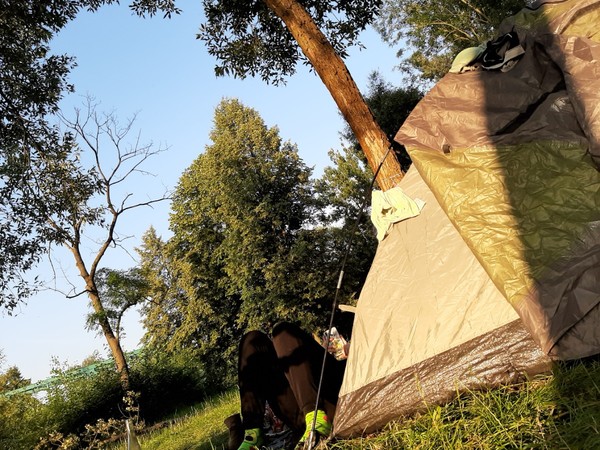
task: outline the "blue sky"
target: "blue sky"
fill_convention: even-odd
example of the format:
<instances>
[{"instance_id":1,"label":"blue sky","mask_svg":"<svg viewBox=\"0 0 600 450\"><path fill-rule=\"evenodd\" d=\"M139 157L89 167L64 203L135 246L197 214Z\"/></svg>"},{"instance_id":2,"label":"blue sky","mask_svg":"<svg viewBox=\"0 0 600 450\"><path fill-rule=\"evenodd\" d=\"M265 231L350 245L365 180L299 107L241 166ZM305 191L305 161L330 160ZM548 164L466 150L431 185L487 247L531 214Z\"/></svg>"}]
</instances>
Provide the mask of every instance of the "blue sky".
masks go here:
<instances>
[{"instance_id":1,"label":"blue sky","mask_svg":"<svg viewBox=\"0 0 600 450\"><path fill-rule=\"evenodd\" d=\"M112 111L123 121L137 112L134 136L140 130L142 140L169 147L168 151L149 161L145 168L156 176L136 180L127 187L140 198L155 196L175 186L181 174L208 144L214 109L223 98L236 98L259 112L268 126L278 126L282 138L297 143L302 159L319 175L329 163L327 150L340 147L339 133L344 126L334 102L318 77L302 65L285 86L273 87L254 79L215 78L213 70L215 62L195 36L202 19L200 2L178 0L183 13L169 20L160 18L142 19L132 15L126 6L105 7L95 14L83 13L53 41L52 49L58 53L67 53L77 58L77 66L71 73L70 80L77 90L62 102L63 113L69 118L75 106L81 106L86 94L100 102L100 111ZM6 358L4 368L16 365L25 377L36 381L49 376L53 358L64 364L75 365L97 350L103 356L108 354L103 338L84 329L87 301L84 296L68 300L56 292L44 291L15 310L15 316L0 315L0 346ZM398 63L394 50L383 43L375 32L368 30L361 38L367 49L351 51L347 64L359 88L364 92L370 71L379 70L389 82L400 86L401 74L392 68ZM114 248L105 259L105 267L126 268L135 265L133 249L139 244L141 235L152 225L163 237L168 238L169 204L164 203L154 208L136 212L120 224L122 233L132 236L127 242L128 253ZM131 310L126 317L124 347L128 351L136 348L143 333L137 312ZM72 282L78 282L72 261L65 252L56 252L56 259ZM49 277L49 265L42 265L38 271L45 277Z\"/></svg>"}]
</instances>

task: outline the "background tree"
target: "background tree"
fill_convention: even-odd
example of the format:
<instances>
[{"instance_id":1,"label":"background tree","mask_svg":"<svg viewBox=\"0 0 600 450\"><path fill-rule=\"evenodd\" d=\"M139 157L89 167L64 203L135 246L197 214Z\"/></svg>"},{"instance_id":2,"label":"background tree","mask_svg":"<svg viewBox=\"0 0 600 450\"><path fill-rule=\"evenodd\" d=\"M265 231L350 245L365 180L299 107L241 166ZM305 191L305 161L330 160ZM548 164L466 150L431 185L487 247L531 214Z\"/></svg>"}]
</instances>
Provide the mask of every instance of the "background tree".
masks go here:
<instances>
[{"instance_id":1,"label":"background tree","mask_svg":"<svg viewBox=\"0 0 600 450\"><path fill-rule=\"evenodd\" d=\"M176 268L165 242L156 234L156 230L152 227L142 235L142 242L140 247L136 249L140 257L139 265L141 274L144 278L147 288L147 295L150 300L141 306L146 332L143 338L145 346L173 351L188 346L186 339L179 336L187 336L187 331L179 330L185 319L184 313L187 303L187 298L179 287L177 280Z\"/></svg>"},{"instance_id":2,"label":"background tree","mask_svg":"<svg viewBox=\"0 0 600 450\"><path fill-rule=\"evenodd\" d=\"M376 27L385 41L392 45L405 46L410 53L400 66L413 76L413 80L423 77L426 81L434 81L444 75L449 69L456 54L465 48L485 43L492 38L498 26L503 19L514 14L524 7L527 2L523 0L444 0L440 1L428 0L384 0L376 23ZM397 53L402 57L404 48Z\"/></svg>"},{"instance_id":3,"label":"background tree","mask_svg":"<svg viewBox=\"0 0 600 450\"><path fill-rule=\"evenodd\" d=\"M83 359L80 365L82 367L92 366L93 365L101 362L105 360L100 354L99 350L95 350L89 355Z\"/></svg>"},{"instance_id":4,"label":"background tree","mask_svg":"<svg viewBox=\"0 0 600 450\"><path fill-rule=\"evenodd\" d=\"M121 245L124 238L118 232L118 225L122 216L131 211L167 199L166 194L160 197L136 202L130 192L119 190L132 176L146 173L141 170L142 163L165 149L155 149L152 143L140 144L139 135L133 144L126 140L134 124L134 118L123 125L112 115L98 113L94 104L89 99L85 112L77 110L73 122L63 118L65 125L92 157L88 174L93 183L85 184L85 180L73 180L70 167L66 167L57 180L64 188L60 191L43 191L45 197L55 195L61 198L63 214L58 217L45 217L55 231L54 243L66 247L73 257L84 286L80 291L74 286L68 296L73 297L86 294L93 310L93 317L107 342L115 361L124 390L129 390L129 376L127 362L118 337L119 315L112 317L116 309L123 310L131 299L131 292L116 294L110 280L103 278L100 265L109 248ZM89 254L87 238L98 244L93 253ZM72 162L77 169L82 163L79 158ZM105 152L105 145L113 150ZM111 323L111 317L116 321Z\"/></svg>"},{"instance_id":5,"label":"background tree","mask_svg":"<svg viewBox=\"0 0 600 450\"><path fill-rule=\"evenodd\" d=\"M31 383L31 379L26 379L23 377L19 368L15 366L11 366L6 370L0 373L0 393L8 392L23 387L27 386Z\"/></svg>"},{"instance_id":6,"label":"background tree","mask_svg":"<svg viewBox=\"0 0 600 450\"><path fill-rule=\"evenodd\" d=\"M98 288L98 292L104 303L104 311L117 339L121 340L122 328L122 319L126 311L133 307L138 305L145 301L148 289L146 281L143 277L139 268L136 267L125 270L119 270L104 268L98 270L96 274L96 284ZM87 323L90 329L97 329L102 332L100 325L102 319L96 312L89 314Z\"/></svg>"},{"instance_id":7,"label":"background tree","mask_svg":"<svg viewBox=\"0 0 600 450\"><path fill-rule=\"evenodd\" d=\"M215 110L214 127L210 136L212 143L181 176L173 198L171 222L172 238L165 244L151 232L146 235L142 252L142 270L161 271L161 277L153 277L150 303L146 311L146 325L155 344L162 344L169 349L193 347L212 367L211 373L220 373L223 380L234 373L231 366L241 334L248 328L268 329L280 320L300 321L309 327L326 320L327 303L335 285L335 275L320 263L336 253L326 232L317 228L313 221L315 204L309 168L300 160L295 145L282 141L276 128L268 128L255 110L245 107L236 100L224 100Z\"/></svg>"}]
</instances>

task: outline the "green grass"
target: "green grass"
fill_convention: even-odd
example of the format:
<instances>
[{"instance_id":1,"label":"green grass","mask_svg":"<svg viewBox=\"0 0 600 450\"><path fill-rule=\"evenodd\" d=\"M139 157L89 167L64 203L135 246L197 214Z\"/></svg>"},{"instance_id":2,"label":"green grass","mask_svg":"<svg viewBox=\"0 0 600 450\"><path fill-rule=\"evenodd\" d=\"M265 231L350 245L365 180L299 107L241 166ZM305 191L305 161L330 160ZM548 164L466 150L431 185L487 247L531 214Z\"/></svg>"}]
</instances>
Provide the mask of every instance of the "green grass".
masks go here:
<instances>
[{"instance_id":1,"label":"green grass","mask_svg":"<svg viewBox=\"0 0 600 450\"><path fill-rule=\"evenodd\" d=\"M221 450L227 447L228 432L222 420L234 413L239 411L239 403L237 391L232 391L195 407L185 416L180 417L169 427L138 436L138 440L143 450ZM122 449L124 443L120 443L115 449Z\"/></svg>"},{"instance_id":2,"label":"green grass","mask_svg":"<svg viewBox=\"0 0 600 450\"><path fill-rule=\"evenodd\" d=\"M430 405L421 414L391 423L381 431L372 435L329 443L327 450L339 450L370 449L374 450L433 449L600 449L600 362L588 362L558 367L551 373L516 385L499 387L485 391L460 393L454 401L444 406ZM140 441L144 450L223 449L227 439L227 432L222 420L239 409L237 393L231 392L197 408L195 412L180 420L173 426L142 437Z\"/></svg>"}]
</instances>

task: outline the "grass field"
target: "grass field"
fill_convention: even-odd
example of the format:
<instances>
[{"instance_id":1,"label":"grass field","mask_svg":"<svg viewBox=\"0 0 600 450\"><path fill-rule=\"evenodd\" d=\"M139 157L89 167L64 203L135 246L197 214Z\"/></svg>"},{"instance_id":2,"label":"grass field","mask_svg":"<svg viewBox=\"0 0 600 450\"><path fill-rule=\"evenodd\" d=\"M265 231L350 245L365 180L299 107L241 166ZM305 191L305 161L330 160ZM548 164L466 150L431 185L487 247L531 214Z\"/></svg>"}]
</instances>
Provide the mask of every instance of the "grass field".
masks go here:
<instances>
[{"instance_id":1,"label":"grass field","mask_svg":"<svg viewBox=\"0 0 600 450\"><path fill-rule=\"evenodd\" d=\"M332 441L324 448L334 450L370 449L374 450L429 449L600 449L600 363L596 361L559 366L554 372L516 385L501 387L482 392L464 392L448 405L426 405L423 413L391 423L378 433L350 440ZM222 419L239 410L237 392L231 392L196 407L191 413L177 419L172 426L140 437L142 450L193 450L224 449L227 441L227 431Z\"/></svg>"}]
</instances>

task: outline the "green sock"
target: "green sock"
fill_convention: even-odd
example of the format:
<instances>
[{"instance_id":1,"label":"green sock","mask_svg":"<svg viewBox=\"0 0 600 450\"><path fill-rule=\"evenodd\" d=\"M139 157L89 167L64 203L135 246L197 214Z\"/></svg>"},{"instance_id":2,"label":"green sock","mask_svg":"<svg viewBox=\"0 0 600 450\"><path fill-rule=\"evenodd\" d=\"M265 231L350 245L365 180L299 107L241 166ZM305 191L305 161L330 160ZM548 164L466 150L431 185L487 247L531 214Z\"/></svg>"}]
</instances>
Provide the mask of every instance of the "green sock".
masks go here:
<instances>
[{"instance_id":1,"label":"green sock","mask_svg":"<svg viewBox=\"0 0 600 450\"><path fill-rule=\"evenodd\" d=\"M327 437L331 433L332 429L332 425L329 420L326 414L323 410L317 410L316 415L315 430L320 436ZM311 411L305 415L306 427L305 432L300 441L301 442L305 442L309 437L312 427L315 412Z\"/></svg>"},{"instance_id":2,"label":"green sock","mask_svg":"<svg viewBox=\"0 0 600 450\"><path fill-rule=\"evenodd\" d=\"M258 450L261 445L263 441L262 434L262 430L259 428L249 429L245 430L244 435L244 440L238 449L239 450Z\"/></svg>"}]
</instances>

